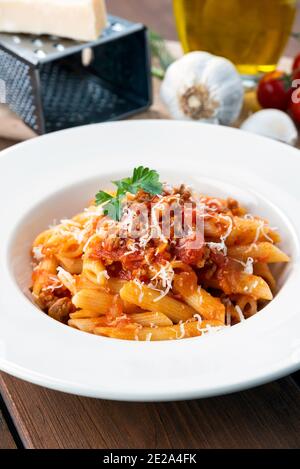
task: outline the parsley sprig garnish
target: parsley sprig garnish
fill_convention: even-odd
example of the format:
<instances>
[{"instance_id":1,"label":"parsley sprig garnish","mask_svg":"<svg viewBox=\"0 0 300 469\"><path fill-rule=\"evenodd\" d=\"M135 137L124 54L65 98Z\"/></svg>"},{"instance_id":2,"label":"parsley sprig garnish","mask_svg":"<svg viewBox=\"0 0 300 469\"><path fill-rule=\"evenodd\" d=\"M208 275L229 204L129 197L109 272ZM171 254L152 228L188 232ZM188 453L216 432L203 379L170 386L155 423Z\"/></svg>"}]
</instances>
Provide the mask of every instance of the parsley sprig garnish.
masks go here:
<instances>
[{"instance_id":1,"label":"parsley sprig garnish","mask_svg":"<svg viewBox=\"0 0 300 469\"><path fill-rule=\"evenodd\" d=\"M104 204L104 214L117 221L121 220L122 212L122 202L127 192L135 195L140 189L152 195L156 195L162 193L162 184L159 180L159 175L157 171L141 166L134 169L132 177L126 178L116 181L112 181L117 188L116 196L113 196L103 191L99 191L96 195L96 205Z\"/></svg>"}]
</instances>

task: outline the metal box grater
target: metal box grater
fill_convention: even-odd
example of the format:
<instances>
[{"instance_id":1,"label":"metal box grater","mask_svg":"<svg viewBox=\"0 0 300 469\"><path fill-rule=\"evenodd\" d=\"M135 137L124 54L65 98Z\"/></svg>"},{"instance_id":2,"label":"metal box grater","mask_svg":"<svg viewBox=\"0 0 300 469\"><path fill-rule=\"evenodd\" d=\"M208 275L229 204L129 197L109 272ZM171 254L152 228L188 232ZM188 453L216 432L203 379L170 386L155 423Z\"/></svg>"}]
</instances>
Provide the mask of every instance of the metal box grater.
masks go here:
<instances>
[{"instance_id":1,"label":"metal box grater","mask_svg":"<svg viewBox=\"0 0 300 469\"><path fill-rule=\"evenodd\" d=\"M0 79L4 82L6 94L6 103L29 126L37 133L41 134L75 126L123 118L148 108L152 101L149 52L146 27L141 24L135 24L117 17L109 16L108 26L97 40L90 42L79 42L52 36L43 36L0 34Z\"/></svg>"}]
</instances>

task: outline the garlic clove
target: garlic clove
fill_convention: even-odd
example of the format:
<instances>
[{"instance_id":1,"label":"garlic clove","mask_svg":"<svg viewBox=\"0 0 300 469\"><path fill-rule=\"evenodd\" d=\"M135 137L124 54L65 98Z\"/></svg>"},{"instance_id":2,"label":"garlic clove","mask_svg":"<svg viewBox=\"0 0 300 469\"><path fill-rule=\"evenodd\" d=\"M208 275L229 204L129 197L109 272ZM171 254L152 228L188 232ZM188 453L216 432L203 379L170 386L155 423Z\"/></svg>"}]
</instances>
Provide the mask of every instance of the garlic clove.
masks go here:
<instances>
[{"instance_id":1,"label":"garlic clove","mask_svg":"<svg viewBox=\"0 0 300 469\"><path fill-rule=\"evenodd\" d=\"M242 105L244 92L241 79L234 66L230 61L221 57L217 57L206 52L195 51L187 54L170 65L161 86L161 98L173 118L177 119L226 124L230 124L237 118L240 113Z\"/></svg>"},{"instance_id":2,"label":"garlic clove","mask_svg":"<svg viewBox=\"0 0 300 469\"><path fill-rule=\"evenodd\" d=\"M171 64L168 68L164 79L162 83L160 92L162 100L165 104L173 118L181 120L197 120L197 108L207 106L208 110L207 112L200 110L202 119L201 122L218 123L218 119L214 115L214 111L208 112L212 104L204 102L207 100L207 87L202 87L198 88L198 78L203 72L208 63L211 59L212 55L206 52L199 52L195 51L185 55L181 58Z\"/></svg>"},{"instance_id":3,"label":"garlic clove","mask_svg":"<svg viewBox=\"0 0 300 469\"><path fill-rule=\"evenodd\" d=\"M203 78L209 86L211 96L222 102L222 106L219 107L218 118L221 124L229 125L235 121L239 117L243 103L244 91L242 80L235 67L229 60L222 57L214 57L214 60L210 62L209 67L207 67L206 72Z\"/></svg>"},{"instance_id":4,"label":"garlic clove","mask_svg":"<svg viewBox=\"0 0 300 469\"><path fill-rule=\"evenodd\" d=\"M294 145L298 138L297 128L292 120L287 114L282 111L274 109L265 109L256 112L244 121L240 128L243 130L254 133L281 141L290 145Z\"/></svg>"}]
</instances>

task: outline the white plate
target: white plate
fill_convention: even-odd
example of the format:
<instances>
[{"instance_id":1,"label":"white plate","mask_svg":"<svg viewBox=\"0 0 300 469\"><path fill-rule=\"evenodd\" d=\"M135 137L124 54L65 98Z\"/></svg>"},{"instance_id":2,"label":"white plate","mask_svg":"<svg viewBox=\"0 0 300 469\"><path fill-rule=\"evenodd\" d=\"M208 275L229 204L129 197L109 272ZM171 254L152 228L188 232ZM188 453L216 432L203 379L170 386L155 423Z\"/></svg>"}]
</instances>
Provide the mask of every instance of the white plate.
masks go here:
<instances>
[{"instance_id":1,"label":"white plate","mask_svg":"<svg viewBox=\"0 0 300 469\"><path fill-rule=\"evenodd\" d=\"M132 121L88 126L51 134L15 146L1 153L0 164L0 368L13 375L38 384L66 392L111 399L132 400L170 400L209 396L238 390L277 378L300 368L300 312L299 291L300 279L299 256L300 220L299 202L300 194L300 155L298 150L276 142L229 128L191 123L164 121ZM30 278L30 245L35 236L55 219L73 215L77 211L83 209L98 189L112 179L130 174L133 167L142 164L158 169L165 180L193 183L200 191L222 196L227 195L238 198L254 213L263 215L279 228L283 236L282 246L292 257L292 265L278 272L281 290L272 302L256 316L232 328L200 338L155 343L122 341L95 336L72 329L51 319L31 303L28 293Z\"/></svg>"}]
</instances>

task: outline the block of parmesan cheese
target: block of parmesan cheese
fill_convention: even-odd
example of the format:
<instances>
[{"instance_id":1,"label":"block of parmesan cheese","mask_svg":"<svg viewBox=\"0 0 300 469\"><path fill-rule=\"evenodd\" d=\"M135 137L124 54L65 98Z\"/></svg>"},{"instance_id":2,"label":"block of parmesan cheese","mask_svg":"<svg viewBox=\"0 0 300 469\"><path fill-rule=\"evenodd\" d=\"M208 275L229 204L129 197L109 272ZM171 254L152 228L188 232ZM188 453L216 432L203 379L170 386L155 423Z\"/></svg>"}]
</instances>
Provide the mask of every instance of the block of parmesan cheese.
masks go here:
<instances>
[{"instance_id":1,"label":"block of parmesan cheese","mask_svg":"<svg viewBox=\"0 0 300 469\"><path fill-rule=\"evenodd\" d=\"M20 33L47 34L79 40L86 41L90 41L98 38L102 30L106 25L107 20L105 4L105 0L0 0L0 31L11 33Z\"/></svg>"}]
</instances>

